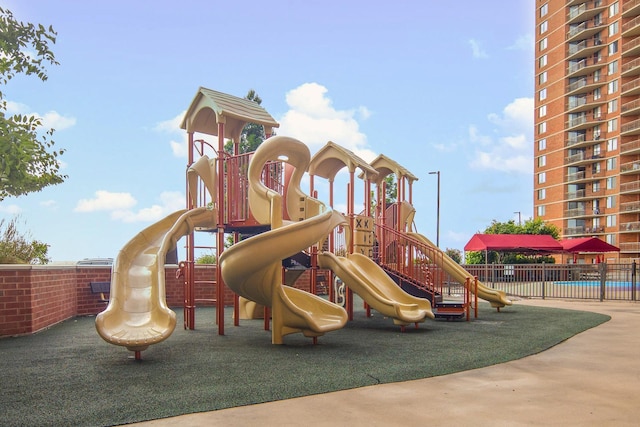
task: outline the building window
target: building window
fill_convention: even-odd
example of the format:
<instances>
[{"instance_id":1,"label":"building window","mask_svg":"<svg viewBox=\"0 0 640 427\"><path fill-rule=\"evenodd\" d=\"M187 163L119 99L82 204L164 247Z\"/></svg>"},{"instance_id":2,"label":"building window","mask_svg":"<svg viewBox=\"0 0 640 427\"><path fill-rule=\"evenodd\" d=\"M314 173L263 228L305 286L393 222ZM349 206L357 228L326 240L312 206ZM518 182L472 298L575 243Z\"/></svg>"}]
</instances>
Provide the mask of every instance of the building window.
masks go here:
<instances>
[{"instance_id":1,"label":"building window","mask_svg":"<svg viewBox=\"0 0 640 427\"><path fill-rule=\"evenodd\" d=\"M596 163L592 164L592 174L599 174L601 171L601 166L599 161L598 163Z\"/></svg>"},{"instance_id":2,"label":"building window","mask_svg":"<svg viewBox=\"0 0 640 427\"><path fill-rule=\"evenodd\" d=\"M539 43L539 50L542 51L546 49L548 45L548 40L545 36Z\"/></svg>"},{"instance_id":3,"label":"building window","mask_svg":"<svg viewBox=\"0 0 640 427\"><path fill-rule=\"evenodd\" d=\"M615 196L608 196L606 199L606 208L610 209L615 207Z\"/></svg>"},{"instance_id":4,"label":"building window","mask_svg":"<svg viewBox=\"0 0 640 427\"><path fill-rule=\"evenodd\" d=\"M609 6L609 17L615 16L619 11L619 2L615 2Z\"/></svg>"},{"instance_id":5,"label":"building window","mask_svg":"<svg viewBox=\"0 0 640 427\"><path fill-rule=\"evenodd\" d=\"M538 190L538 200L544 200L546 197L546 189L543 188Z\"/></svg>"},{"instance_id":6,"label":"building window","mask_svg":"<svg viewBox=\"0 0 640 427\"><path fill-rule=\"evenodd\" d=\"M614 99L608 102L608 113L612 113L618 110L618 100L616 99Z\"/></svg>"},{"instance_id":7,"label":"building window","mask_svg":"<svg viewBox=\"0 0 640 427\"><path fill-rule=\"evenodd\" d=\"M538 157L538 167L542 167L546 166L546 155L543 155Z\"/></svg>"},{"instance_id":8,"label":"building window","mask_svg":"<svg viewBox=\"0 0 640 427\"><path fill-rule=\"evenodd\" d=\"M605 237L606 243L613 245L617 244L616 243L615 235L613 234L607 234Z\"/></svg>"},{"instance_id":9,"label":"building window","mask_svg":"<svg viewBox=\"0 0 640 427\"><path fill-rule=\"evenodd\" d=\"M539 108L539 117L543 117L547 115L546 114L547 109L546 105L544 105Z\"/></svg>"},{"instance_id":10,"label":"building window","mask_svg":"<svg viewBox=\"0 0 640 427\"><path fill-rule=\"evenodd\" d=\"M618 70L618 60L614 60L608 64L608 74L610 75L615 74Z\"/></svg>"},{"instance_id":11,"label":"building window","mask_svg":"<svg viewBox=\"0 0 640 427\"><path fill-rule=\"evenodd\" d=\"M545 214L545 206L543 205L537 207L537 216L540 217L544 216Z\"/></svg>"},{"instance_id":12,"label":"building window","mask_svg":"<svg viewBox=\"0 0 640 427\"><path fill-rule=\"evenodd\" d=\"M608 132L612 132L616 130L617 130L617 119L612 119L607 122L607 128Z\"/></svg>"},{"instance_id":13,"label":"building window","mask_svg":"<svg viewBox=\"0 0 640 427\"><path fill-rule=\"evenodd\" d=\"M541 34L545 33L548 29L548 21L545 21L540 24L540 34Z\"/></svg>"},{"instance_id":14,"label":"building window","mask_svg":"<svg viewBox=\"0 0 640 427\"><path fill-rule=\"evenodd\" d=\"M619 29L619 21L617 21L609 25L609 36L612 36L618 33Z\"/></svg>"},{"instance_id":15,"label":"building window","mask_svg":"<svg viewBox=\"0 0 640 427\"><path fill-rule=\"evenodd\" d=\"M607 189L610 190L616 189L615 188L616 184L616 180L615 177L608 177L606 180Z\"/></svg>"},{"instance_id":16,"label":"building window","mask_svg":"<svg viewBox=\"0 0 640 427\"><path fill-rule=\"evenodd\" d=\"M609 56L613 55L618 52L618 42L617 40L609 44L608 49L608 54Z\"/></svg>"},{"instance_id":17,"label":"building window","mask_svg":"<svg viewBox=\"0 0 640 427\"><path fill-rule=\"evenodd\" d=\"M546 2L545 4L541 6L540 11L540 17L543 17L547 15L548 11L548 5Z\"/></svg>"},{"instance_id":18,"label":"building window","mask_svg":"<svg viewBox=\"0 0 640 427\"><path fill-rule=\"evenodd\" d=\"M538 140L538 150L541 151L545 150L546 148L546 140L545 138Z\"/></svg>"},{"instance_id":19,"label":"building window","mask_svg":"<svg viewBox=\"0 0 640 427\"><path fill-rule=\"evenodd\" d=\"M543 122L538 125L538 133L541 134L545 133L546 131L546 122Z\"/></svg>"},{"instance_id":20,"label":"building window","mask_svg":"<svg viewBox=\"0 0 640 427\"><path fill-rule=\"evenodd\" d=\"M597 144L593 146L593 155L595 156L599 156L601 153L601 145L599 144Z\"/></svg>"},{"instance_id":21,"label":"building window","mask_svg":"<svg viewBox=\"0 0 640 427\"><path fill-rule=\"evenodd\" d=\"M613 151L617 150L617 138L612 138L607 141L607 151Z\"/></svg>"},{"instance_id":22,"label":"building window","mask_svg":"<svg viewBox=\"0 0 640 427\"><path fill-rule=\"evenodd\" d=\"M608 83L608 93L611 94L617 92L618 88L618 80L616 79L617 80L613 80Z\"/></svg>"},{"instance_id":23,"label":"building window","mask_svg":"<svg viewBox=\"0 0 640 427\"><path fill-rule=\"evenodd\" d=\"M539 84L543 84L547 82L547 72L545 71L539 75Z\"/></svg>"},{"instance_id":24,"label":"building window","mask_svg":"<svg viewBox=\"0 0 640 427\"><path fill-rule=\"evenodd\" d=\"M539 91L539 100L541 101L546 99L547 95L547 90L548 89L544 88Z\"/></svg>"},{"instance_id":25,"label":"building window","mask_svg":"<svg viewBox=\"0 0 640 427\"><path fill-rule=\"evenodd\" d=\"M547 54L543 55L539 58L539 68L541 68L547 65Z\"/></svg>"},{"instance_id":26,"label":"building window","mask_svg":"<svg viewBox=\"0 0 640 427\"><path fill-rule=\"evenodd\" d=\"M600 181L596 181L592 183L592 193L598 193L600 190Z\"/></svg>"},{"instance_id":27,"label":"building window","mask_svg":"<svg viewBox=\"0 0 640 427\"><path fill-rule=\"evenodd\" d=\"M595 100L597 100L602 97L601 93L601 89L599 88L595 88L593 92L593 99Z\"/></svg>"},{"instance_id":28,"label":"building window","mask_svg":"<svg viewBox=\"0 0 640 427\"><path fill-rule=\"evenodd\" d=\"M606 223L607 227L612 227L616 226L616 216L614 215L608 215L606 218Z\"/></svg>"},{"instance_id":29,"label":"building window","mask_svg":"<svg viewBox=\"0 0 640 427\"><path fill-rule=\"evenodd\" d=\"M611 171L616 169L616 158L614 157L607 159L607 170ZM614 179L614 186L615 184L615 177L611 177Z\"/></svg>"},{"instance_id":30,"label":"building window","mask_svg":"<svg viewBox=\"0 0 640 427\"><path fill-rule=\"evenodd\" d=\"M538 174L538 183L541 184L545 183L546 181L546 172L542 172Z\"/></svg>"}]
</instances>

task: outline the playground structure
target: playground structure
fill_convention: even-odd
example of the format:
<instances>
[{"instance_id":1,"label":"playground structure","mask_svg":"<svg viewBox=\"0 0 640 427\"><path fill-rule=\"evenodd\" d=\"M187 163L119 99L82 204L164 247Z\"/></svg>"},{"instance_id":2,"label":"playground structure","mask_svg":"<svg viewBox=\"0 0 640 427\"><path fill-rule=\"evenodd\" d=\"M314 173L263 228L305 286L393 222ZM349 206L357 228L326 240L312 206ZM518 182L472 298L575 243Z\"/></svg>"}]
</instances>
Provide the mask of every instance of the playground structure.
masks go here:
<instances>
[{"instance_id":1,"label":"playground structure","mask_svg":"<svg viewBox=\"0 0 640 427\"><path fill-rule=\"evenodd\" d=\"M187 207L146 228L127 243L118 254L112 269L111 292L108 307L96 317L96 327L100 336L108 342L134 351L137 360L146 348L167 338L176 327L176 314L166 306L164 283L164 260L182 236L186 236L184 328L195 328L195 233L205 231L215 233L216 278L216 319L219 334L224 334L224 286L234 291L234 321L237 326L241 319L263 317L267 330L271 321L272 344L282 344L284 336L298 332L313 339L342 327L353 318L353 291L365 301L368 315L372 308L402 327L436 317L468 317L471 306L470 291L498 308L512 304L503 293L485 287L414 229L415 210L412 205L412 185L418 178L388 157L381 155L369 164L345 148L330 141L312 157L306 144L290 137L270 135L278 124L263 108L253 102L200 87L181 125L188 132ZM254 153L239 153L240 134L247 123L263 125L267 138ZM329 284L336 275L346 284L345 307L335 304L334 286L329 286L328 299L316 295L319 271L329 276ZM334 183L337 174L346 168L348 173L347 213L334 211ZM448 303L443 300L443 284L445 275L464 285L467 291L463 302ZM397 183L397 202L387 205L385 178L393 173ZM317 199L316 179L328 180L329 206ZM310 269L310 293L293 287L303 269ZM355 213L356 173L363 188L363 209ZM194 137L196 133L217 137L217 147ZM300 186L304 176L309 178L309 194L305 193ZM225 140L233 140L233 154L224 151ZM225 249L225 235L232 235L234 244ZM371 196L375 185L375 201Z\"/></svg>"}]
</instances>

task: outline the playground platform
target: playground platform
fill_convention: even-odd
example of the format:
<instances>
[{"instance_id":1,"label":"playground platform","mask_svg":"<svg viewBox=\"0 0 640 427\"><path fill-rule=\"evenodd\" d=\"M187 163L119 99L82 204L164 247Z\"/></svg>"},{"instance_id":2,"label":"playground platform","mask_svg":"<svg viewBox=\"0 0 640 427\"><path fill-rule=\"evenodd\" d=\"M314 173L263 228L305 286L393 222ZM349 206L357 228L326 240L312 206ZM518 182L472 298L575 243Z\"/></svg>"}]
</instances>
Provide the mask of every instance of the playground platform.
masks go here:
<instances>
[{"instance_id":1,"label":"playground platform","mask_svg":"<svg viewBox=\"0 0 640 427\"><path fill-rule=\"evenodd\" d=\"M209 426L213 425L240 426L250 425L281 426L304 424L310 426L339 425L361 426L392 425L471 425L490 426L555 425L601 425L636 426L640 417L640 407L637 394L640 386L640 364L637 359L640 349L640 335L637 330L640 318L640 302L605 302L554 300L522 300L518 304L592 311L612 316L610 321L580 334L544 352L515 361L465 372L413 381L372 386L268 403L188 415L133 424L139 427Z\"/></svg>"}]
</instances>

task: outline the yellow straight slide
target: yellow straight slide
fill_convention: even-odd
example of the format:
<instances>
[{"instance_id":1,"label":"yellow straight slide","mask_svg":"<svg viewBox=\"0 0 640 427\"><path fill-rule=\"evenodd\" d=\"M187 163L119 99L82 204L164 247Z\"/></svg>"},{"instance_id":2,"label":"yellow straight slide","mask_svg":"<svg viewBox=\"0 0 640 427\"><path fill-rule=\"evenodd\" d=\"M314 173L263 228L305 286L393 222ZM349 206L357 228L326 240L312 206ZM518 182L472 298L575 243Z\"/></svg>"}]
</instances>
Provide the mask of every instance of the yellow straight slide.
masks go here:
<instances>
[{"instance_id":1,"label":"yellow straight slide","mask_svg":"<svg viewBox=\"0 0 640 427\"><path fill-rule=\"evenodd\" d=\"M434 318L431 305L428 300L413 296L405 292L389 277L385 271L369 258L359 253L350 254L346 257L338 256L329 252L324 252L318 255L319 266L333 271L352 291L356 293L372 308L384 315L393 319L394 324L401 325L424 322L425 318Z\"/></svg>"},{"instance_id":2,"label":"yellow straight slide","mask_svg":"<svg viewBox=\"0 0 640 427\"><path fill-rule=\"evenodd\" d=\"M429 246L440 253L441 257L435 257L434 261L438 267L442 268L456 281L464 285L467 278L472 276L467 271L438 248L427 238L421 234L413 232L408 232L407 235ZM492 307L500 308L513 303L508 299L505 292L489 288L478 282L478 297L491 303Z\"/></svg>"},{"instance_id":3,"label":"yellow straight slide","mask_svg":"<svg viewBox=\"0 0 640 427\"><path fill-rule=\"evenodd\" d=\"M167 252L173 248L181 237L192 232L195 227L212 227L216 225L216 212L203 207L191 210L181 210L169 215L158 222L146 228L129 241L118 253L112 269L110 299L107 308L96 316L96 328L100 336L107 342L125 347L131 351L139 352L145 350L148 346L162 341L169 337L176 325L176 314L166 306L164 262Z\"/></svg>"}]
</instances>

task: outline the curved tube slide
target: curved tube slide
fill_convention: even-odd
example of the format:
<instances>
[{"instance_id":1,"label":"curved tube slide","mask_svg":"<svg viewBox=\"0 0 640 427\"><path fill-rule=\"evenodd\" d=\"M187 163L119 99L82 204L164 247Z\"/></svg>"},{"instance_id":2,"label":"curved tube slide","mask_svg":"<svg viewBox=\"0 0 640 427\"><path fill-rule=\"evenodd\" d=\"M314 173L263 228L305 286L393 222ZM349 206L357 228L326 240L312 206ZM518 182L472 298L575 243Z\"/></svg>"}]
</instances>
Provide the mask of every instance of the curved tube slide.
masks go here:
<instances>
[{"instance_id":1,"label":"curved tube slide","mask_svg":"<svg viewBox=\"0 0 640 427\"><path fill-rule=\"evenodd\" d=\"M371 259L361 254L356 253L350 254L346 257L338 256L329 252L319 254L318 261L321 268L327 268L333 271L347 286L361 297L371 307L383 315L393 319L394 324L401 325L424 322L425 318L435 318L429 300L415 297L405 292Z\"/></svg>"},{"instance_id":2,"label":"curved tube slide","mask_svg":"<svg viewBox=\"0 0 640 427\"><path fill-rule=\"evenodd\" d=\"M170 336L176 326L176 314L166 306L164 262L167 252L172 249L181 237L193 231L195 227L208 227L216 224L216 211L203 208L191 210L183 210L173 213L139 233L124 246L117 255L112 270L110 299L107 308L96 316L96 328L100 336L107 342L125 347L131 351L143 351L150 345L163 341Z\"/></svg>"},{"instance_id":3,"label":"curved tube slide","mask_svg":"<svg viewBox=\"0 0 640 427\"><path fill-rule=\"evenodd\" d=\"M467 278L472 276L467 271L438 248L426 237L418 233L408 231L407 235L431 247L442 254L442 257L437 257L434 261L439 267L444 269L452 278L464 286ZM478 297L491 303L491 307L500 308L508 305L512 305L512 301L507 298L505 292L489 288L478 281Z\"/></svg>"},{"instance_id":4,"label":"curved tube slide","mask_svg":"<svg viewBox=\"0 0 640 427\"><path fill-rule=\"evenodd\" d=\"M272 344L282 344L284 335L299 332L308 337L317 337L327 332L342 328L347 322L347 313L343 308L315 295L282 284L282 260L309 247L328 235L336 226L345 222L343 215L333 211L329 211L300 222L290 223L281 227L246 239L225 250L220 257L219 264L225 284L240 296L272 309Z\"/></svg>"}]
</instances>

